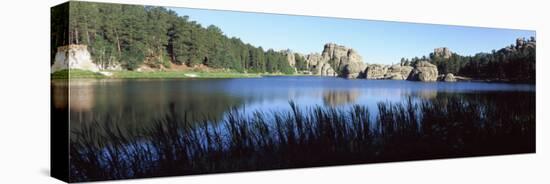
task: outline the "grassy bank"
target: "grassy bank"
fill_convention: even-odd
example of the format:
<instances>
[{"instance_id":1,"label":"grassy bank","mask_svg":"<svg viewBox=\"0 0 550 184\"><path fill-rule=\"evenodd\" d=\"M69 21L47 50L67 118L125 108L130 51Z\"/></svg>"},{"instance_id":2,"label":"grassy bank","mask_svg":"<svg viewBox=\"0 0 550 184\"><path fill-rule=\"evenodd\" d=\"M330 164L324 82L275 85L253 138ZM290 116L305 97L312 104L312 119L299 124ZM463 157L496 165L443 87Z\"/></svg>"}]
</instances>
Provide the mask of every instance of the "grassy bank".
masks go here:
<instances>
[{"instance_id":1,"label":"grassy bank","mask_svg":"<svg viewBox=\"0 0 550 184\"><path fill-rule=\"evenodd\" d=\"M110 78L125 79L145 79L164 78L168 79L185 78L248 78L261 77L260 74L249 73L227 72L206 72L184 71L152 71L148 72L128 71L104 71L107 73L101 74L103 73L81 70L77 70L73 69L71 70L64 70L53 73L51 76L52 79L68 79L66 78L75 79L106 79Z\"/></svg>"},{"instance_id":2,"label":"grassy bank","mask_svg":"<svg viewBox=\"0 0 550 184\"><path fill-rule=\"evenodd\" d=\"M189 122L185 112L175 112L173 108L163 118L151 120L151 126L144 128L123 128L114 120L87 123L78 130L71 130L70 152L71 176L72 181L83 181L179 175L319 166L458 157L518 153L531 153L535 151L535 107L534 96L516 96L516 102L480 99L444 98L415 103L411 100L401 103L378 103L378 113L371 118L372 109L358 105L348 109L340 109L327 107L301 108L291 102L292 110L279 112L256 112L253 117L246 117L236 111L230 111L221 126L214 127L211 122Z\"/></svg>"},{"instance_id":3,"label":"grassy bank","mask_svg":"<svg viewBox=\"0 0 550 184\"><path fill-rule=\"evenodd\" d=\"M112 78L248 78L261 77L261 75L257 74L238 73L234 72L192 72L170 71L161 71L147 72L125 71L120 71L114 72Z\"/></svg>"},{"instance_id":4,"label":"grassy bank","mask_svg":"<svg viewBox=\"0 0 550 184\"><path fill-rule=\"evenodd\" d=\"M52 73L51 76L52 79L70 79L68 78L75 79L83 78L87 79L94 78L98 79L101 78L105 78L107 77L99 73L83 70L79 70L75 69L73 70L63 70Z\"/></svg>"}]
</instances>

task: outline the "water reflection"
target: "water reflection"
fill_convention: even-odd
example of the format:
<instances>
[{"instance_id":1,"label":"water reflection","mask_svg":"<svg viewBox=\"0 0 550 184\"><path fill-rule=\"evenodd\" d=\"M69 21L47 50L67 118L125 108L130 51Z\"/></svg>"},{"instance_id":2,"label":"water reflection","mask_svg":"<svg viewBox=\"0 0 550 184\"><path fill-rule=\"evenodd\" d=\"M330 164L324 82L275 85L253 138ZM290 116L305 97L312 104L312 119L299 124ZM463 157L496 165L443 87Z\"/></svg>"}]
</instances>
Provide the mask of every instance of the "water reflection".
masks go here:
<instances>
[{"instance_id":1,"label":"water reflection","mask_svg":"<svg viewBox=\"0 0 550 184\"><path fill-rule=\"evenodd\" d=\"M69 102L70 110L76 112L83 112L92 110L95 104L95 91L94 93L96 83L95 80L77 80L75 81L70 81L69 86Z\"/></svg>"},{"instance_id":2,"label":"water reflection","mask_svg":"<svg viewBox=\"0 0 550 184\"><path fill-rule=\"evenodd\" d=\"M178 112L188 112L187 117L193 120L209 119L222 120L224 116L232 107L236 107L246 114L250 114L254 111L268 111L287 110L291 107L287 104L291 100L304 107L311 106L349 107L355 104L364 105L375 110L377 102L402 102L407 98L430 99L438 98L442 94L456 94L489 92L493 91L510 92L523 91L534 92L534 85L528 85L462 82L454 83L427 83L403 81L371 80L347 80L336 78L302 77L267 77L258 79L203 79L181 80L71 80L70 84L60 81L52 81L53 107L58 108L65 108L69 104L70 119L73 126L96 119L115 118L121 123L130 123L144 124L167 113L171 104L174 104L174 110ZM63 91L69 89L69 103L67 97L63 95Z\"/></svg>"},{"instance_id":3,"label":"water reflection","mask_svg":"<svg viewBox=\"0 0 550 184\"><path fill-rule=\"evenodd\" d=\"M71 135L70 150L71 175L78 181L129 178L152 176L210 173L262 169L273 169L273 165L285 168L341 164L442 158L513 153L530 153L535 151L535 85L524 85L477 83L427 83L400 81L346 80L335 78L297 77L269 77L260 79L141 80L76 80L68 84L62 81L52 81L52 97L54 110L61 109L69 110ZM294 101L302 115L296 116L289 106L289 101ZM262 115L250 118L253 111L259 111ZM68 125L66 118L65 120L51 120ZM111 175L113 168L121 172ZM209 120L210 124L202 124L202 120Z\"/></svg>"},{"instance_id":4,"label":"water reflection","mask_svg":"<svg viewBox=\"0 0 550 184\"><path fill-rule=\"evenodd\" d=\"M51 101L54 108L61 110L65 110L68 106L68 80L52 80L51 83Z\"/></svg>"},{"instance_id":5,"label":"water reflection","mask_svg":"<svg viewBox=\"0 0 550 184\"><path fill-rule=\"evenodd\" d=\"M324 104L330 106L335 107L343 105L348 105L356 103L357 100L360 95L360 94L359 90L355 89L351 89L349 90L328 90L323 92L323 100Z\"/></svg>"}]
</instances>

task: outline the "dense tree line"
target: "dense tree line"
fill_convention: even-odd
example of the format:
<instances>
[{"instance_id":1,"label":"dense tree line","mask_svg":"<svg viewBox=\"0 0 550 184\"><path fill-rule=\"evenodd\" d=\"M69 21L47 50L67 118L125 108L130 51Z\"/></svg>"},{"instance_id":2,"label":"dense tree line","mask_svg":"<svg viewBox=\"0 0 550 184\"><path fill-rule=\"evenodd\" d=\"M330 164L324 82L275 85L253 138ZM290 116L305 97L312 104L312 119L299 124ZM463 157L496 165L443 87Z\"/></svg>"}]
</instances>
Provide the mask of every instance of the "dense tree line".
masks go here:
<instances>
[{"instance_id":1,"label":"dense tree line","mask_svg":"<svg viewBox=\"0 0 550 184\"><path fill-rule=\"evenodd\" d=\"M295 53L295 66L298 71L304 71L309 69L309 66L308 65L305 57L297 53Z\"/></svg>"},{"instance_id":2,"label":"dense tree line","mask_svg":"<svg viewBox=\"0 0 550 184\"><path fill-rule=\"evenodd\" d=\"M536 76L536 47L522 47L511 45L512 46L490 53L481 53L467 58L470 60L461 68L460 73L467 76L478 78L501 79L520 82L527 82L534 83Z\"/></svg>"},{"instance_id":3,"label":"dense tree line","mask_svg":"<svg viewBox=\"0 0 550 184\"><path fill-rule=\"evenodd\" d=\"M490 53L479 53L472 56L464 56L454 53L448 58L441 57L433 53L430 54L429 57L423 56L421 58L415 57L410 59L402 58L401 61L401 65L409 65L413 66L419 61L424 60L428 61L437 66L440 74L452 73L457 75L469 77L477 79L483 79L500 80L520 82L526 82L535 83L536 55L536 39L533 37L528 40L524 40L520 39L516 45L511 45L496 51L495 49Z\"/></svg>"},{"instance_id":4,"label":"dense tree line","mask_svg":"<svg viewBox=\"0 0 550 184\"><path fill-rule=\"evenodd\" d=\"M161 7L81 2L71 2L53 9L52 10L52 53L55 53L55 47L70 44L84 44L88 46L94 60L98 65L105 66L119 64L128 69L133 70L144 64L156 67L169 67L173 64L186 65L192 67L202 65L214 68L224 68L242 72L275 72L290 73L294 72L283 53L246 44L238 38L225 36L219 27L212 25L205 27L194 21L189 20L189 16L180 16L173 11ZM63 27L63 21L68 22L68 26Z\"/></svg>"},{"instance_id":5,"label":"dense tree line","mask_svg":"<svg viewBox=\"0 0 550 184\"><path fill-rule=\"evenodd\" d=\"M69 3L65 3L52 8L51 7L50 18L51 23L50 32L51 32L50 39L50 46L51 50L50 52L51 60L51 64L53 64L54 59L58 46L67 45L69 42L68 37L69 21L69 17L66 15L69 15Z\"/></svg>"},{"instance_id":6,"label":"dense tree line","mask_svg":"<svg viewBox=\"0 0 550 184\"><path fill-rule=\"evenodd\" d=\"M161 7L81 2L69 2L52 9L51 16L52 25L51 30L51 53L52 61L58 46L70 44L83 44L88 45L94 61L101 66L105 67L119 64L128 69L133 70L144 64L154 67L169 67L173 64L184 65L192 67L204 65L213 68L224 68L239 72L270 73L294 73L294 69L288 62L284 53L247 44L235 37L230 38L225 35L220 28L213 25L205 27L186 16L179 16L173 11ZM440 57L432 53L428 57L424 56L401 60L401 65L412 65L421 60L426 60L436 65L440 73L451 73L464 76L482 79L491 79L530 82L535 82L535 41L533 37L529 40L522 40L522 45L517 44L489 53L480 53L473 56L462 56L455 53L446 58ZM307 64L303 56L296 54L295 68L299 71L307 69Z\"/></svg>"}]
</instances>

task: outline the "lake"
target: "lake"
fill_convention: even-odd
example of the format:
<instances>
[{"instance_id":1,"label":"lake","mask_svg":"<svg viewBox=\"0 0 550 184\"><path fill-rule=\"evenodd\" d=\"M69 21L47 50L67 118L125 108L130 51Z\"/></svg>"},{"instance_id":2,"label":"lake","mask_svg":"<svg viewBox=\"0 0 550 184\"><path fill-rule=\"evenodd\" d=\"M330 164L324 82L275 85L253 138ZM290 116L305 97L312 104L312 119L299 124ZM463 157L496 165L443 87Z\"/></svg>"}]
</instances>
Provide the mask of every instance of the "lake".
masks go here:
<instances>
[{"instance_id":1,"label":"lake","mask_svg":"<svg viewBox=\"0 0 550 184\"><path fill-rule=\"evenodd\" d=\"M403 102L409 99L427 99L444 98L450 96L463 96L474 95L484 97L490 97L496 94L504 95L501 100L510 100L509 96L519 94L531 94L534 99L535 85L525 84L516 84L473 82L457 82L453 83L441 82L430 83L393 80L349 80L333 77L264 77L262 78L213 79L139 79L71 80L69 85L70 93L70 100L69 105L71 125L73 126L107 116L117 119L120 123L131 123L146 124L153 119L164 116L172 104L176 112L187 112L195 120L207 118L221 120L230 109L236 108L241 112L248 115L256 111L268 112L286 110L290 110L289 101L293 101L300 107L307 108L317 106L341 108L345 109L357 104L368 106L375 114L378 102ZM68 87L54 81L53 91L66 89ZM68 108L63 106L67 103L61 103L55 108Z\"/></svg>"},{"instance_id":2,"label":"lake","mask_svg":"<svg viewBox=\"0 0 550 184\"><path fill-rule=\"evenodd\" d=\"M69 113L70 137L70 158L71 176L77 181L182 175L350 164L523 153L535 153L535 85L478 82L430 83L390 80L349 80L332 77L264 77L258 78L221 79L90 80L52 81L52 105L54 113ZM59 114L58 118L61 123L64 116Z\"/></svg>"}]
</instances>

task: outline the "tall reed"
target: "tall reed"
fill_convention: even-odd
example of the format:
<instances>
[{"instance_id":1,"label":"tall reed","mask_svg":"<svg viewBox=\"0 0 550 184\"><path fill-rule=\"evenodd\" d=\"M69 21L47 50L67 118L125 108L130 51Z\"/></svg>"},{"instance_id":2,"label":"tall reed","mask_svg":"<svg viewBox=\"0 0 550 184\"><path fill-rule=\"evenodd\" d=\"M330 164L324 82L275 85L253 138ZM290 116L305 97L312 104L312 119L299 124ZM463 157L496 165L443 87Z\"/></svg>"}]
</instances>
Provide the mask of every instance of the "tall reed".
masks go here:
<instances>
[{"instance_id":1,"label":"tall reed","mask_svg":"<svg viewBox=\"0 0 550 184\"><path fill-rule=\"evenodd\" d=\"M225 120L221 125L208 121L198 122L191 122L188 113L175 112L173 107L163 118L153 120L150 127L144 128L131 127L123 130L115 120L108 118L100 122L91 122L72 131L70 145L71 179L75 181L87 181L210 173L349 164L472 156L514 153L527 153L535 151L535 121L534 102L531 98L512 104L495 101L450 97L431 100L416 100L411 98L402 103L380 102L377 106L377 114L371 114L371 110L365 106L355 105L347 109L317 106L308 108L301 108L293 102L289 102L291 111L269 112L254 112L252 116L247 116L234 109L227 113Z\"/></svg>"}]
</instances>

